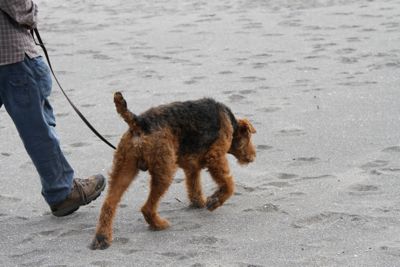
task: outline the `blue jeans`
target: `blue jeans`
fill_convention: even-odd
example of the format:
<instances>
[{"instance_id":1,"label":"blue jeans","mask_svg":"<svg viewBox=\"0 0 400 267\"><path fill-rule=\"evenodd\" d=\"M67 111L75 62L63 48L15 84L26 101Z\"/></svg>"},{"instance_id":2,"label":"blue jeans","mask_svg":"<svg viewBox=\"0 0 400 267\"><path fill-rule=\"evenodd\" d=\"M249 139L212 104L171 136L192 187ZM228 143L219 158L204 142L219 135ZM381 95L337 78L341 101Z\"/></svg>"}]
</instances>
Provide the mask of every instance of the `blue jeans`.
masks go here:
<instances>
[{"instance_id":1,"label":"blue jeans","mask_svg":"<svg viewBox=\"0 0 400 267\"><path fill-rule=\"evenodd\" d=\"M49 205L53 205L65 199L71 190L74 172L64 156L60 148L60 144L54 128L56 126L52 107L49 102L48 98L51 92L52 82L49 69L41 57L31 59L26 56L24 61L18 63L0 66L0 108L3 104L12 119L24 144L26 150L33 162L38 172L41 179L42 189L42 194Z\"/></svg>"}]
</instances>

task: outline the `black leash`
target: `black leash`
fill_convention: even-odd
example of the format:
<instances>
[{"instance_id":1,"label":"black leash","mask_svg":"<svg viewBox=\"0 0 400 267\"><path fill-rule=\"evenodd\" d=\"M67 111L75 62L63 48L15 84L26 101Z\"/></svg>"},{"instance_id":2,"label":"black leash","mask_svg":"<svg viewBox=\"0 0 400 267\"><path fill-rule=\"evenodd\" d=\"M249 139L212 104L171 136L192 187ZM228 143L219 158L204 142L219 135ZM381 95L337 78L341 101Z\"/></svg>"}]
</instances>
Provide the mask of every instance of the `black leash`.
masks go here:
<instances>
[{"instance_id":1,"label":"black leash","mask_svg":"<svg viewBox=\"0 0 400 267\"><path fill-rule=\"evenodd\" d=\"M113 145L102 136L90 123L85 117L73 103L67 95L62 87L55 74L51 65L48 53L46 48L40 36L39 32L37 28L35 28L35 29L31 31L32 36L36 45L40 46L44 52L46 58L50 69L54 78L66 99L78 115L94 134L98 137L105 143L109 146L114 149L116 149L117 148ZM38 42L36 42L35 35L36 35Z\"/></svg>"}]
</instances>

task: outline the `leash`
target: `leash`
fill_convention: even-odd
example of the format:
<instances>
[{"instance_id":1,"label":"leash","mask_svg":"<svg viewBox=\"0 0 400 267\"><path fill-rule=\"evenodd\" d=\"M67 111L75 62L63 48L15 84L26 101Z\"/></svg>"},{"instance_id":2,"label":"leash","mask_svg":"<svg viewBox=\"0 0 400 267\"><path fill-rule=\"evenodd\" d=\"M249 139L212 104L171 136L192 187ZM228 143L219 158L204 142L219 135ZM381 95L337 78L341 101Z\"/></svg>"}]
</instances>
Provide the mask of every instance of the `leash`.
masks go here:
<instances>
[{"instance_id":1,"label":"leash","mask_svg":"<svg viewBox=\"0 0 400 267\"><path fill-rule=\"evenodd\" d=\"M74 110L82 120L94 134L110 147L114 149L116 149L117 148L113 145L102 136L90 123L86 118L74 104L67 95L57 78L53 69L51 65L49 56L46 48L40 36L39 32L37 28L31 30L31 34L36 45L40 46L42 49L44 53L50 69L53 76L58 85L61 90L61 91L67 100ZM35 34L38 41L37 43L35 37L35 36Z\"/></svg>"}]
</instances>

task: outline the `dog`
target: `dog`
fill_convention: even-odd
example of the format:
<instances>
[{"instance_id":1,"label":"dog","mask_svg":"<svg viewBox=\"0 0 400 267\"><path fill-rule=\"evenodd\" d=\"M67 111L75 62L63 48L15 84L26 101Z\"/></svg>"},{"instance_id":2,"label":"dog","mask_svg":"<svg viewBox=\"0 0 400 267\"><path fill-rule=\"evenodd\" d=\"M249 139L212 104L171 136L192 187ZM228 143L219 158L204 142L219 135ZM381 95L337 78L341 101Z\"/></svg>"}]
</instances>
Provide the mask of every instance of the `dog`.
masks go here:
<instances>
[{"instance_id":1,"label":"dog","mask_svg":"<svg viewBox=\"0 0 400 267\"><path fill-rule=\"evenodd\" d=\"M195 208L206 208L211 211L221 206L234 192L234 182L228 164L226 154L230 153L237 159L239 164L247 164L254 161L256 156L256 151L251 139L256 130L248 119L236 119L230 109L225 105L210 98L204 98L199 100L173 103L152 108L137 116L127 108L127 103L120 92L115 92L114 101L117 111L130 127L123 135L114 154L112 170L110 174L108 192L102 207L94 239L90 245L90 249L106 249L112 243L112 225L117 206L123 194L139 171L148 171L151 176L149 197L141 209L142 214L152 230L162 230L169 227L169 222L158 214L157 210L160 199L167 190L178 167L182 168L185 174L186 187L191 206ZM200 171L206 167L211 176L218 186L217 190L206 199L202 191L200 177Z\"/></svg>"}]
</instances>

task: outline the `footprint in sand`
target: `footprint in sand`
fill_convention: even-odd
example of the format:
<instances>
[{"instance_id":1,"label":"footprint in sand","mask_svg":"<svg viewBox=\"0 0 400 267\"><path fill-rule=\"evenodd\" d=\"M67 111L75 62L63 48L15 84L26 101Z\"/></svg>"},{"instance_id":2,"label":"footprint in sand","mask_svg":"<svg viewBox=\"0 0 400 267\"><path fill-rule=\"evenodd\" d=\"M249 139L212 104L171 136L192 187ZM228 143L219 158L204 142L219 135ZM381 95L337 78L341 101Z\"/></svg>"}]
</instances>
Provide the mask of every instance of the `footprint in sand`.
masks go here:
<instances>
[{"instance_id":1,"label":"footprint in sand","mask_svg":"<svg viewBox=\"0 0 400 267\"><path fill-rule=\"evenodd\" d=\"M130 240L128 239L130 238L120 237L116 237L113 239L113 243L116 244L123 245L128 244Z\"/></svg>"},{"instance_id":2,"label":"footprint in sand","mask_svg":"<svg viewBox=\"0 0 400 267\"><path fill-rule=\"evenodd\" d=\"M20 242L20 244L26 244L27 242L31 242L38 238L45 237L57 237L62 230L61 228L55 228L57 229L43 231L31 233Z\"/></svg>"},{"instance_id":3,"label":"footprint in sand","mask_svg":"<svg viewBox=\"0 0 400 267\"><path fill-rule=\"evenodd\" d=\"M243 25L242 29L246 30L261 29L263 28L263 24L258 22L250 22L248 23Z\"/></svg>"},{"instance_id":4,"label":"footprint in sand","mask_svg":"<svg viewBox=\"0 0 400 267\"><path fill-rule=\"evenodd\" d=\"M288 187L292 186L287 182L271 182L264 184L267 186L271 186L281 188Z\"/></svg>"},{"instance_id":5,"label":"footprint in sand","mask_svg":"<svg viewBox=\"0 0 400 267\"><path fill-rule=\"evenodd\" d=\"M33 256L36 257L39 255L48 255L48 250L42 249L33 249L33 250L21 253L11 255L10 258L14 258L20 260L21 258L28 259L32 258Z\"/></svg>"},{"instance_id":6,"label":"footprint in sand","mask_svg":"<svg viewBox=\"0 0 400 267\"><path fill-rule=\"evenodd\" d=\"M120 249L120 252L124 255L130 255L141 251L143 250L137 249Z\"/></svg>"},{"instance_id":7,"label":"footprint in sand","mask_svg":"<svg viewBox=\"0 0 400 267\"><path fill-rule=\"evenodd\" d=\"M301 22L303 22L299 19L293 19L289 20L285 20L278 23L279 26L290 27L298 27L302 26Z\"/></svg>"},{"instance_id":8,"label":"footprint in sand","mask_svg":"<svg viewBox=\"0 0 400 267\"><path fill-rule=\"evenodd\" d=\"M69 115L71 113L68 112L64 112L66 113L58 113L54 114L57 115L55 116L60 118L61 117L65 117Z\"/></svg>"},{"instance_id":9,"label":"footprint in sand","mask_svg":"<svg viewBox=\"0 0 400 267\"><path fill-rule=\"evenodd\" d=\"M0 202L4 203L5 202L12 203L16 203L20 201L21 201L21 199L16 197L4 195L0 195Z\"/></svg>"},{"instance_id":10,"label":"footprint in sand","mask_svg":"<svg viewBox=\"0 0 400 267\"><path fill-rule=\"evenodd\" d=\"M400 257L400 241L393 241L387 244L379 246L379 250L383 253L391 256Z\"/></svg>"},{"instance_id":11,"label":"footprint in sand","mask_svg":"<svg viewBox=\"0 0 400 267\"><path fill-rule=\"evenodd\" d=\"M74 225L70 227L73 229L65 229L58 235L61 237L70 237L82 234L83 233L90 233L93 231L94 227L93 225L89 224L77 224L79 225Z\"/></svg>"},{"instance_id":12,"label":"footprint in sand","mask_svg":"<svg viewBox=\"0 0 400 267\"><path fill-rule=\"evenodd\" d=\"M382 150L382 152L393 153L399 153L400 151L400 146L390 146L392 147L388 147Z\"/></svg>"},{"instance_id":13,"label":"footprint in sand","mask_svg":"<svg viewBox=\"0 0 400 267\"><path fill-rule=\"evenodd\" d=\"M319 158L315 157L297 157L299 158L295 158L294 160L302 162L315 162L319 160Z\"/></svg>"},{"instance_id":14,"label":"footprint in sand","mask_svg":"<svg viewBox=\"0 0 400 267\"><path fill-rule=\"evenodd\" d=\"M319 68L311 66L304 66L300 67L296 67L297 70L305 72L314 71L319 70Z\"/></svg>"},{"instance_id":15,"label":"footprint in sand","mask_svg":"<svg viewBox=\"0 0 400 267\"><path fill-rule=\"evenodd\" d=\"M231 71L221 71L217 73L221 75L227 75L235 73Z\"/></svg>"},{"instance_id":16,"label":"footprint in sand","mask_svg":"<svg viewBox=\"0 0 400 267\"><path fill-rule=\"evenodd\" d=\"M360 168L366 171L371 170L376 170L374 169L379 168L387 166L389 163L388 161L380 160L376 160L364 164L360 166Z\"/></svg>"},{"instance_id":17,"label":"footprint in sand","mask_svg":"<svg viewBox=\"0 0 400 267\"><path fill-rule=\"evenodd\" d=\"M351 186L350 187L351 192L349 192L349 195L359 196L363 196L375 193L379 190L379 187L374 185L360 184L356 184Z\"/></svg>"},{"instance_id":18,"label":"footprint in sand","mask_svg":"<svg viewBox=\"0 0 400 267\"><path fill-rule=\"evenodd\" d=\"M317 163L320 159L317 157L300 157L296 158L293 158L291 163L288 165L293 166L297 166L308 165Z\"/></svg>"},{"instance_id":19,"label":"footprint in sand","mask_svg":"<svg viewBox=\"0 0 400 267\"><path fill-rule=\"evenodd\" d=\"M179 24L173 27L180 28L191 28L198 27L198 26L197 24L189 23L183 23Z\"/></svg>"},{"instance_id":20,"label":"footprint in sand","mask_svg":"<svg viewBox=\"0 0 400 267\"><path fill-rule=\"evenodd\" d=\"M258 150L256 151L263 151L272 149L274 147L267 145L257 145L256 149Z\"/></svg>"},{"instance_id":21,"label":"footprint in sand","mask_svg":"<svg viewBox=\"0 0 400 267\"><path fill-rule=\"evenodd\" d=\"M173 252L165 252L161 253L156 253L163 256L168 257L175 258L180 257L184 254Z\"/></svg>"},{"instance_id":22,"label":"footprint in sand","mask_svg":"<svg viewBox=\"0 0 400 267\"><path fill-rule=\"evenodd\" d=\"M129 206L126 204L119 204L119 208L126 208Z\"/></svg>"},{"instance_id":23,"label":"footprint in sand","mask_svg":"<svg viewBox=\"0 0 400 267\"><path fill-rule=\"evenodd\" d=\"M342 29L354 29L362 27L359 25L354 25L344 24L342 25L341 25L337 28Z\"/></svg>"},{"instance_id":24,"label":"footprint in sand","mask_svg":"<svg viewBox=\"0 0 400 267\"><path fill-rule=\"evenodd\" d=\"M58 235L62 229L60 228L55 228L57 229L43 231L36 233L32 234L34 235L37 235L49 237L53 237Z\"/></svg>"},{"instance_id":25,"label":"footprint in sand","mask_svg":"<svg viewBox=\"0 0 400 267\"><path fill-rule=\"evenodd\" d=\"M188 85L197 83L202 80L206 79L206 77L204 76L198 76L190 78L191 79L183 82Z\"/></svg>"},{"instance_id":26,"label":"footprint in sand","mask_svg":"<svg viewBox=\"0 0 400 267\"><path fill-rule=\"evenodd\" d=\"M204 14L199 16L201 19L194 21L197 22L210 22L219 21L222 19L218 17L217 14L213 13L211 14Z\"/></svg>"},{"instance_id":27,"label":"footprint in sand","mask_svg":"<svg viewBox=\"0 0 400 267\"><path fill-rule=\"evenodd\" d=\"M358 58L354 57L340 57L339 60L340 63L347 64L353 64L358 62Z\"/></svg>"},{"instance_id":28,"label":"footprint in sand","mask_svg":"<svg viewBox=\"0 0 400 267\"><path fill-rule=\"evenodd\" d=\"M382 168L381 171L394 173L398 173L400 172L400 168L386 167L388 168Z\"/></svg>"},{"instance_id":29,"label":"footprint in sand","mask_svg":"<svg viewBox=\"0 0 400 267\"><path fill-rule=\"evenodd\" d=\"M198 229L202 227L202 225L197 223L186 221L181 221L176 225L174 225L174 231L188 231Z\"/></svg>"},{"instance_id":30,"label":"footprint in sand","mask_svg":"<svg viewBox=\"0 0 400 267\"><path fill-rule=\"evenodd\" d=\"M104 267L109 266L115 266L115 262L111 261L104 260L100 260L98 261L94 261L90 263L91 265L96 266Z\"/></svg>"},{"instance_id":31,"label":"footprint in sand","mask_svg":"<svg viewBox=\"0 0 400 267\"><path fill-rule=\"evenodd\" d=\"M138 72L138 75L142 78L148 79L148 78L152 79L154 78L159 80L163 79L163 76L158 73L157 71L151 70L143 70L145 71Z\"/></svg>"},{"instance_id":32,"label":"footprint in sand","mask_svg":"<svg viewBox=\"0 0 400 267\"><path fill-rule=\"evenodd\" d=\"M385 27L386 28L386 32L396 31L399 28L400 24L400 23L392 21L391 22L381 23L380 25Z\"/></svg>"},{"instance_id":33,"label":"footprint in sand","mask_svg":"<svg viewBox=\"0 0 400 267\"><path fill-rule=\"evenodd\" d=\"M85 108L89 108L94 107L97 105L95 104L82 104L81 107Z\"/></svg>"},{"instance_id":34,"label":"footprint in sand","mask_svg":"<svg viewBox=\"0 0 400 267\"><path fill-rule=\"evenodd\" d=\"M356 49L352 48L344 48L336 50L336 52L334 53L341 55L350 54L356 51Z\"/></svg>"},{"instance_id":35,"label":"footprint in sand","mask_svg":"<svg viewBox=\"0 0 400 267\"><path fill-rule=\"evenodd\" d=\"M279 213L288 214L287 212L280 209L279 206L271 203L267 203L263 205L255 208L249 208L242 211L245 212L256 212L271 213L275 213L275 212Z\"/></svg>"},{"instance_id":36,"label":"footprint in sand","mask_svg":"<svg viewBox=\"0 0 400 267\"><path fill-rule=\"evenodd\" d=\"M226 90L221 92L226 95L230 95L235 93L235 91L231 90Z\"/></svg>"},{"instance_id":37,"label":"footprint in sand","mask_svg":"<svg viewBox=\"0 0 400 267\"><path fill-rule=\"evenodd\" d=\"M312 38L305 39L305 41L312 42L319 42L327 40L323 37L310 37Z\"/></svg>"},{"instance_id":38,"label":"footprint in sand","mask_svg":"<svg viewBox=\"0 0 400 267\"><path fill-rule=\"evenodd\" d=\"M268 66L268 63L264 62L254 62L256 63L252 63L252 67L255 69L262 69Z\"/></svg>"},{"instance_id":39,"label":"footprint in sand","mask_svg":"<svg viewBox=\"0 0 400 267\"><path fill-rule=\"evenodd\" d=\"M297 128L291 128L287 129L283 129L277 132L276 135L283 136L301 136L306 134L306 132L301 129Z\"/></svg>"},{"instance_id":40,"label":"footprint in sand","mask_svg":"<svg viewBox=\"0 0 400 267\"><path fill-rule=\"evenodd\" d=\"M238 184L236 186L236 190L235 195L242 195L242 193L249 193L257 191L265 191L265 189L259 186L250 186Z\"/></svg>"},{"instance_id":41,"label":"footprint in sand","mask_svg":"<svg viewBox=\"0 0 400 267\"><path fill-rule=\"evenodd\" d=\"M174 181L175 184L179 184L183 182L184 180L184 178L175 178Z\"/></svg>"},{"instance_id":42,"label":"footprint in sand","mask_svg":"<svg viewBox=\"0 0 400 267\"><path fill-rule=\"evenodd\" d=\"M239 102L245 99L246 99L246 97L242 95L238 94L233 94L229 96L229 101L232 102Z\"/></svg>"},{"instance_id":43,"label":"footprint in sand","mask_svg":"<svg viewBox=\"0 0 400 267\"><path fill-rule=\"evenodd\" d=\"M78 50L77 49L76 54L81 55L95 55L100 53L100 51L92 50L88 49L90 50Z\"/></svg>"},{"instance_id":44,"label":"footprint in sand","mask_svg":"<svg viewBox=\"0 0 400 267\"><path fill-rule=\"evenodd\" d=\"M241 267L264 267L264 265L253 264L241 262L239 262L234 266Z\"/></svg>"},{"instance_id":45,"label":"footprint in sand","mask_svg":"<svg viewBox=\"0 0 400 267\"><path fill-rule=\"evenodd\" d=\"M294 86L305 87L309 87L311 82L312 82L311 80L307 79L297 79L299 80L295 80L294 85Z\"/></svg>"},{"instance_id":46,"label":"footprint in sand","mask_svg":"<svg viewBox=\"0 0 400 267\"><path fill-rule=\"evenodd\" d=\"M239 93L243 95L245 95L257 93L257 91L255 90L249 89L245 89L247 90L239 90Z\"/></svg>"},{"instance_id":47,"label":"footprint in sand","mask_svg":"<svg viewBox=\"0 0 400 267\"><path fill-rule=\"evenodd\" d=\"M199 245L213 245L219 243L226 243L226 240L214 237L215 236L210 236L205 235L201 236L194 236L189 239L190 240L184 241L190 244Z\"/></svg>"},{"instance_id":48,"label":"footprint in sand","mask_svg":"<svg viewBox=\"0 0 400 267\"><path fill-rule=\"evenodd\" d=\"M361 42L361 39L358 37L348 37L346 40L346 41L351 43L356 42Z\"/></svg>"},{"instance_id":49,"label":"footprint in sand","mask_svg":"<svg viewBox=\"0 0 400 267\"><path fill-rule=\"evenodd\" d=\"M376 29L372 28L364 28L358 31L359 32L373 32L378 31Z\"/></svg>"},{"instance_id":50,"label":"footprint in sand","mask_svg":"<svg viewBox=\"0 0 400 267\"><path fill-rule=\"evenodd\" d=\"M82 142L78 142L74 143L71 143L70 146L73 147L77 148L81 147L90 146L91 144L92 143Z\"/></svg>"},{"instance_id":51,"label":"footprint in sand","mask_svg":"<svg viewBox=\"0 0 400 267\"><path fill-rule=\"evenodd\" d=\"M175 258L175 260L180 261L193 258L198 256L198 253L196 252L187 252L183 253L169 252L166 252L162 253L156 253L158 254L166 257Z\"/></svg>"},{"instance_id":52,"label":"footprint in sand","mask_svg":"<svg viewBox=\"0 0 400 267\"><path fill-rule=\"evenodd\" d=\"M109 60L113 59L109 56L104 54L96 54L92 56L93 58L94 59L105 60Z\"/></svg>"},{"instance_id":53,"label":"footprint in sand","mask_svg":"<svg viewBox=\"0 0 400 267\"><path fill-rule=\"evenodd\" d=\"M353 190L362 192L373 191L378 191L379 187L378 186L370 185L361 184L357 184L350 187Z\"/></svg>"},{"instance_id":54,"label":"footprint in sand","mask_svg":"<svg viewBox=\"0 0 400 267\"><path fill-rule=\"evenodd\" d=\"M325 228L329 227L329 225L335 225L339 223L349 224L356 227L365 225L368 221L367 217L355 214L351 214L340 212L323 212L318 214L300 219L292 223L291 226L295 228L307 228L321 225Z\"/></svg>"},{"instance_id":55,"label":"footprint in sand","mask_svg":"<svg viewBox=\"0 0 400 267\"><path fill-rule=\"evenodd\" d=\"M296 61L297 60L289 59L283 59L281 60L276 60L269 62L272 64L284 64L295 63Z\"/></svg>"},{"instance_id":56,"label":"footprint in sand","mask_svg":"<svg viewBox=\"0 0 400 267\"><path fill-rule=\"evenodd\" d=\"M305 56L304 59L312 59L310 60L314 59L318 59L327 58L327 56L323 55L312 55L308 56Z\"/></svg>"},{"instance_id":57,"label":"footprint in sand","mask_svg":"<svg viewBox=\"0 0 400 267\"><path fill-rule=\"evenodd\" d=\"M103 136L108 139L117 138L118 138L122 135L118 134L104 134Z\"/></svg>"},{"instance_id":58,"label":"footprint in sand","mask_svg":"<svg viewBox=\"0 0 400 267\"><path fill-rule=\"evenodd\" d=\"M265 108L260 108L255 111L261 112L268 113L270 113L275 112L281 110L281 108L279 107L263 107Z\"/></svg>"},{"instance_id":59,"label":"footprint in sand","mask_svg":"<svg viewBox=\"0 0 400 267\"><path fill-rule=\"evenodd\" d=\"M286 180L293 179L298 177L299 176L295 174L285 173L280 173L277 175L278 179Z\"/></svg>"},{"instance_id":60,"label":"footprint in sand","mask_svg":"<svg viewBox=\"0 0 400 267\"><path fill-rule=\"evenodd\" d=\"M242 79L241 80L245 82L249 82L252 83L257 82L264 81L267 79L263 77L251 76L245 76L240 78Z\"/></svg>"},{"instance_id":61,"label":"footprint in sand","mask_svg":"<svg viewBox=\"0 0 400 267\"><path fill-rule=\"evenodd\" d=\"M289 193L289 195L294 196L303 196L308 195L306 193L302 192L293 192Z\"/></svg>"},{"instance_id":62,"label":"footprint in sand","mask_svg":"<svg viewBox=\"0 0 400 267\"><path fill-rule=\"evenodd\" d=\"M321 179L336 178L336 176L332 175L320 175L318 176L307 176L301 177L301 180L316 180Z\"/></svg>"}]
</instances>

